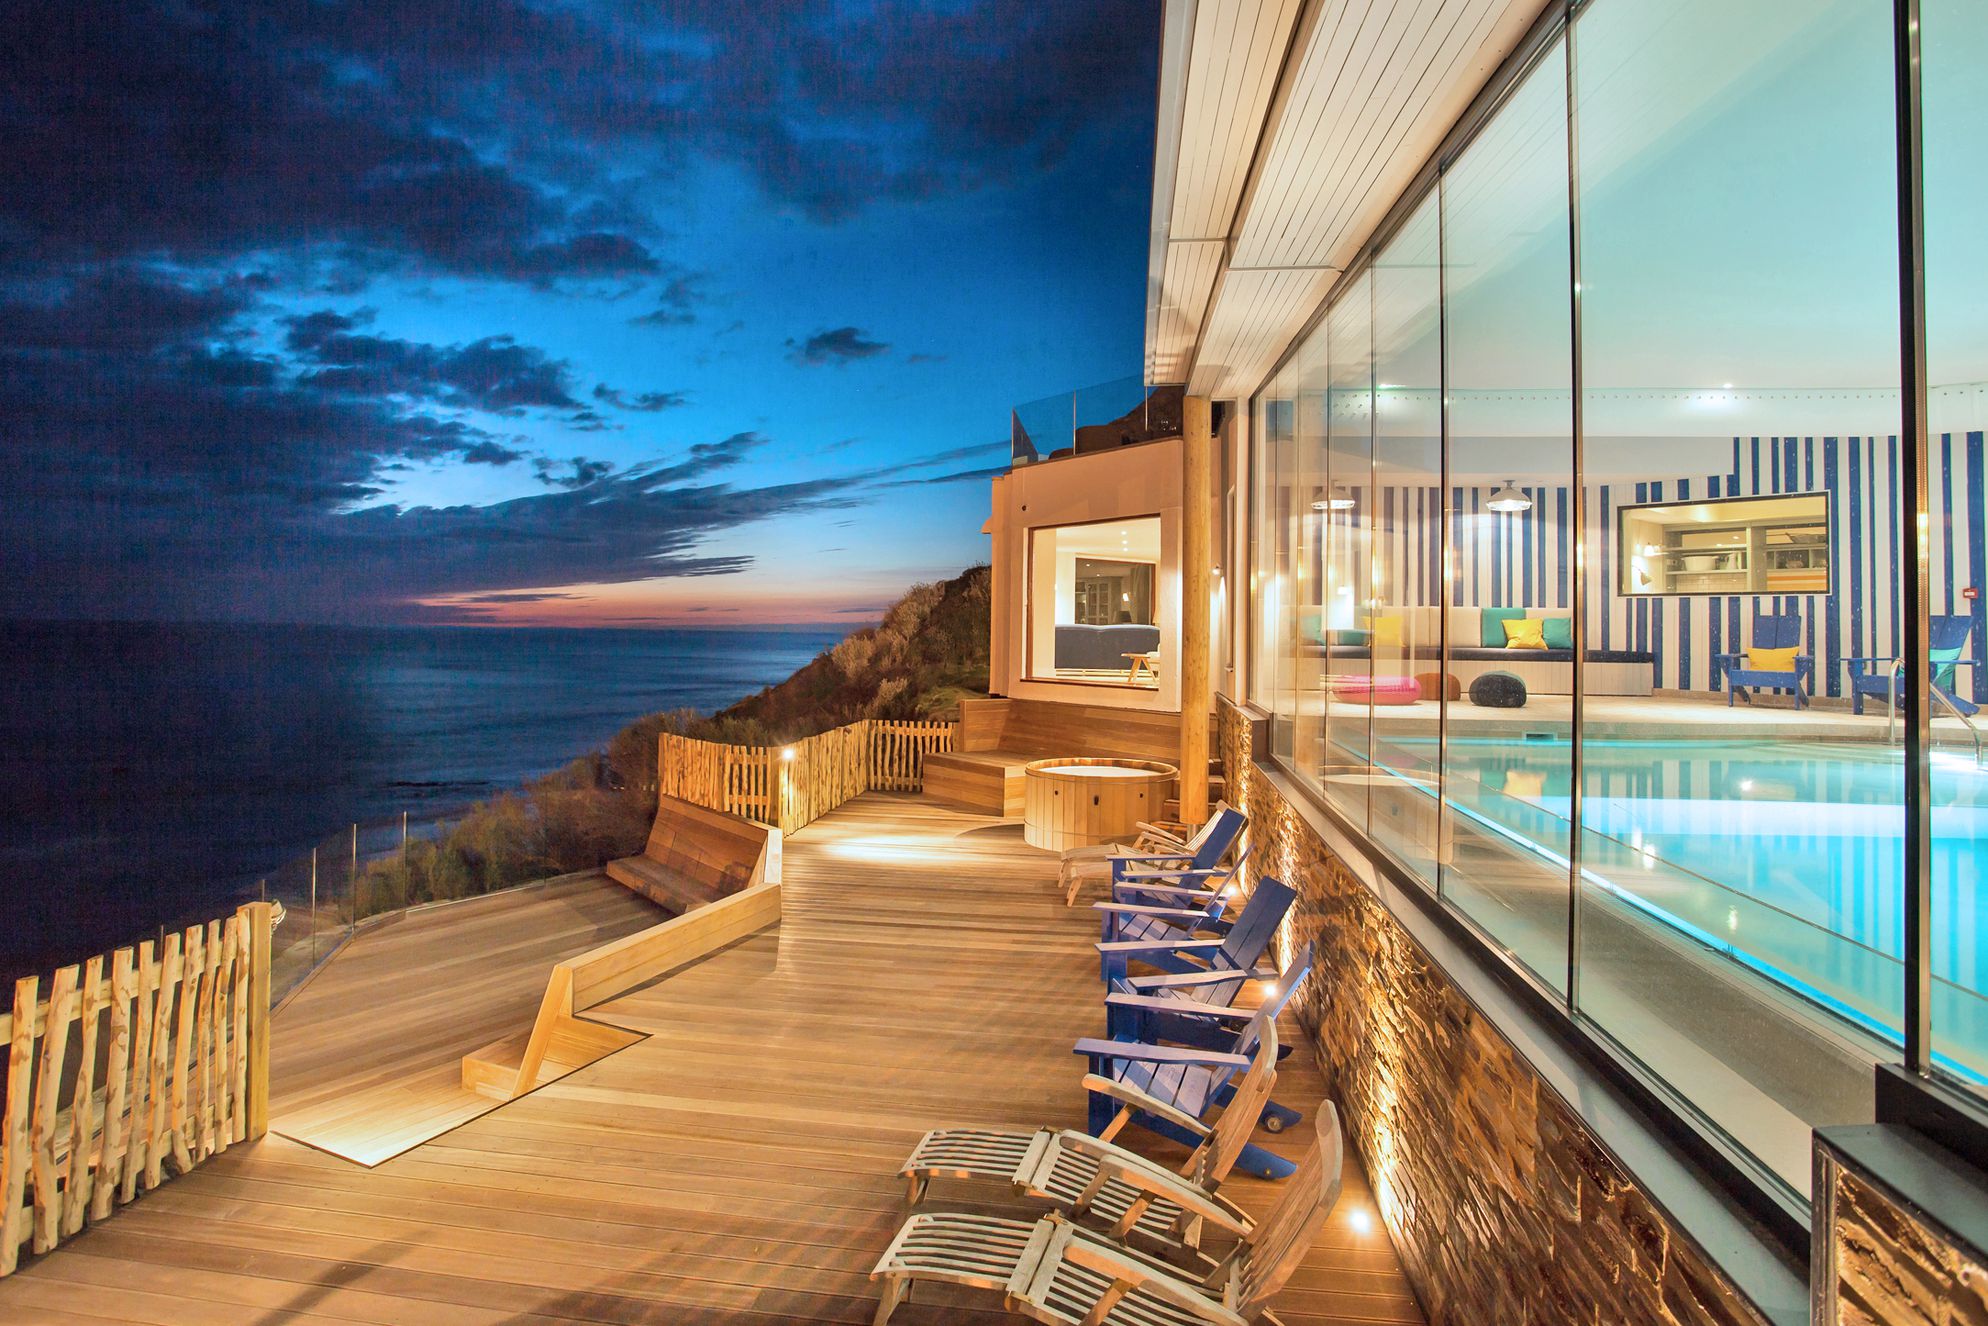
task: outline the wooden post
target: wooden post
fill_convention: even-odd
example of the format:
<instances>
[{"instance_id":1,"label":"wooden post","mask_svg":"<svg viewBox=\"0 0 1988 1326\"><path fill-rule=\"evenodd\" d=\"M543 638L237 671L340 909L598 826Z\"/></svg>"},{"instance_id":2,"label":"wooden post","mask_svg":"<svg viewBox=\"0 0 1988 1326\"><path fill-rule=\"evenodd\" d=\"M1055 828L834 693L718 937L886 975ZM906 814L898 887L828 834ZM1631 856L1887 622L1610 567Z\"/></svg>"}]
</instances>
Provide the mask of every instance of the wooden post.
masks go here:
<instances>
[{"instance_id":1,"label":"wooden post","mask_svg":"<svg viewBox=\"0 0 1988 1326\"><path fill-rule=\"evenodd\" d=\"M1206 818L1208 801L1209 715L1212 703L1211 676L1212 515L1213 511L1211 404L1206 398L1188 396L1183 403L1183 509L1180 680L1180 742L1179 819L1194 824Z\"/></svg>"},{"instance_id":2,"label":"wooden post","mask_svg":"<svg viewBox=\"0 0 1988 1326\"><path fill-rule=\"evenodd\" d=\"M137 1001L138 979L131 947L117 949L112 958L105 1111L99 1164L90 1203L89 1218L97 1221L109 1216L116 1196L130 1135L125 1122L130 1076L133 1025L132 1006Z\"/></svg>"},{"instance_id":3,"label":"wooden post","mask_svg":"<svg viewBox=\"0 0 1988 1326\"><path fill-rule=\"evenodd\" d=\"M16 981L7 1074L7 1091L4 1116L0 1116L0 1276L15 1270L27 1220L24 1205L29 1167L29 1100L37 1008L38 978L32 975Z\"/></svg>"},{"instance_id":4,"label":"wooden post","mask_svg":"<svg viewBox=\"0 0 1988 1326\"><path fill-rule=\"evenodd\" d=\"M56 970L47 1007L33 1111L31 1171L34 1190L33 1205L32 1248L37 1253L47 1252L57 1243L62 1209L56 1152L58 1104L69 1035L69 1024L74 1015L79 970L73 965Z\"/></svg>"},{"instance_id":5,"label":"wooden post","mask_svg":"<svg viewBox=\"0 0 1988 1326\"><path fill-rule=\"evenodd\" d=\"M251 1141L267 1134L269 1119L270 998L271 955L271 906L266 903L248 904L250 968L247 1008L246 1136Z\"/></svg>"},{"instance_id":6,"label":"wooden post","mask_svg":"<svg viewBox=\"0 0 1988 1326\"><path fill-rule=\"evenodd\" d=\"M95 1120L94 1089L99 1022L103 1006L102 977L103 957L94 955L84 965L79 1010L80 1044L78 1067L71 1093L71 1127L60 1234L66 1237L78 1233L84 1224L93 1178L92 1157L95 1151Z\"/></svg>"}]
</instances>

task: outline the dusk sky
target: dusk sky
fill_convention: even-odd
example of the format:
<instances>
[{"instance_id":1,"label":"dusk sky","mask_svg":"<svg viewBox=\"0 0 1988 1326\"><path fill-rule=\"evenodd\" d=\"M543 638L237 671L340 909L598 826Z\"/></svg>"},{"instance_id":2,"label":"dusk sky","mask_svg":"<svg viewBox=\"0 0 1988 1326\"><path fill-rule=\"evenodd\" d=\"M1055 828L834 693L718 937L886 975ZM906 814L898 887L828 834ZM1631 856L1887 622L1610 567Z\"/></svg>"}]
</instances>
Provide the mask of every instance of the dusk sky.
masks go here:
<instances>
[{"instance_id":1,"label":"dusk sky","mask_svg":"<svg viewBox=\"0 0 1988 1326\"><path fill-rule=\"evenodd\" d=\"M604 624L864 621L905 588L985 559L986 476L1004 463L1011 404L1139 371L1158 16L1149 0L892 4L447 0L71 0L4 4L0 80L0 446L5 449L0 617Z\"/></svg>"}]
</instances>

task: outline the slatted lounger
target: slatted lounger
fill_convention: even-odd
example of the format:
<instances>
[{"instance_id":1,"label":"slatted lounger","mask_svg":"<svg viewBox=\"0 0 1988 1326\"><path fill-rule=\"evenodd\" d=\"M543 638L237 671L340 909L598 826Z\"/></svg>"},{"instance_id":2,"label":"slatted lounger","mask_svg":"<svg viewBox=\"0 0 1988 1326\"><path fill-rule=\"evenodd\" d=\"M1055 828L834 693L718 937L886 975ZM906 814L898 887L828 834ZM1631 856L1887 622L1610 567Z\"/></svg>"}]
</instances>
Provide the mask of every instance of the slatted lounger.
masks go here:
<instances>
[{"instance_id":1,"label":"slatted lounger","mask_svg":"<svg viewBox=\"0 0 1988 1326\"><path fill-rule=\"evenodd\" d=\"M999 1293L1007 1309L1056 1326L1245 1326L1256 1322L1278 1323L1268 1306L1321 1231L1339 1194L1344 1149L1336 1114L1330 1103L1320 1105L1314 1142L1274 1209L1201 1278L1080 1227L1055 1212L1035 1222L978 1215L919 1212L906 1220L871 1274L886 1283L874 1322L883 1326L918 1282L943 1282Z\"/></svg>"},{"instance_id":2,"label":"slatted lounger","mask_svg":"<svg viewBox=\"0 0 1988 1326\"><path fill-rule=\"evenodd\" d=\"M1217 803L1207 822L1183 843L1170 829L1148 824L1142 825L1141 840L1130 849L1112 843L1069 849L1063 854L1060 878L1066 889L1066 904L1073 905L1084 881L1093 878L1117 879L1129 865L1178 870L1209 870L1221 863L1246 826L1246 816L1224 803Z\"/></svg>"},{"instance_id":3,"label":"slatted lounger","mask_svg":"<svg viewBox=\"0 0 1988 1326\"><path fill-rule=\"evenodd\" d=\"M927 1134L901 1168L912 1206L922 1201L933 1177L1009 1182L1021 1196L1051 1203L1076 1220L1103 1226L1112 1239L1149 1241L1171 1255L1198 1246L1204 1221L1240 1236L1253 1225L1246 1214L1214 1193L1246 1145L1275 1080L1278 1050L1274 1020L1264 1016L1251 1066L1213 1127L1196 1120L1190 1126L1202 1139L1178 1173L1125 1149L1075 1130L1040 1129L1032 1132L970 1128L938 1129ZM1148 1098L1148 1108L1165 1109L1164 1103Z\"/></svg>"}]
</instances>

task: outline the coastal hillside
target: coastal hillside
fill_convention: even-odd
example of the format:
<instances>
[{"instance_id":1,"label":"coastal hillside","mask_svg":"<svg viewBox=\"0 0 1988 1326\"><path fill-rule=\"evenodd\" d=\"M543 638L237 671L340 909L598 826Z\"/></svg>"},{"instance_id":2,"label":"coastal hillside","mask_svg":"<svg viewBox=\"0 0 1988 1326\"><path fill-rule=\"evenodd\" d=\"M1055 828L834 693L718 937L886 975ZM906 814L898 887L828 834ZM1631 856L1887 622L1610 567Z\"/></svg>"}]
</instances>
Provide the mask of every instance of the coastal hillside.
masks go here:
<instances>
[{"instance_id":1,"label":"coastal hillside","mask_svg":"<svg viewBox=\"0 0 1988 1326\"><path fill-rule=\"evenodd\" d=\"M367 915L421 902L469 896L548 876L586 869L640 850L655 812L657 737L662 731L740 745L779 745L862 718L943 719L955 715L960 697L986 694L989 663L990 569L979 565L948 581L915 586L887 610L878 625L853 632L786 679L711 715L688 710L653 713L632 721L601 750L581 755L560 770L511 793L477 804L441 838L411 843L405 854L368 865L354 900L356 914Z\"/></svg>"}]
</instances>

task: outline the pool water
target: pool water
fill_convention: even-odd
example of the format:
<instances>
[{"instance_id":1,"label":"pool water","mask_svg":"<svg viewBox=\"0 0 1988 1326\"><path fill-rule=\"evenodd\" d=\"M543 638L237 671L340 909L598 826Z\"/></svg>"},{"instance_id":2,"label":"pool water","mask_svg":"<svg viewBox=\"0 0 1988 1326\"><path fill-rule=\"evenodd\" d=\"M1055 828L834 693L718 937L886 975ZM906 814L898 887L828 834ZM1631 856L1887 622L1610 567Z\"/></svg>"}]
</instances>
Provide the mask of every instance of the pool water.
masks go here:
<instances>
[{"instance_id":1,"label":"pool water","mask_svg":"<svg viewBox=\"0 0 1988 1326\"><path fill-rule=\"evenodd\" d=\"M1898 747L1841 743L1657 742L1589 739L1583 742L1584 784L1582 862L1585 881L1883 1037L1896 1041L1903 999L1903 761ZM1988 1081L1988 915L1978 885L1988 864L1988 771L1975 767L1970 753L1941 751L1934 754L1932 888L1933 1014L1936 1044L1951 1067ZM1452 739L1444 794L1467 819L1564 867L1571 777L1566 740ZM1384 740L1375 760L1401 768L1430 766L1436 753L1433 739Z\"/></svg>"}]
</instances>

